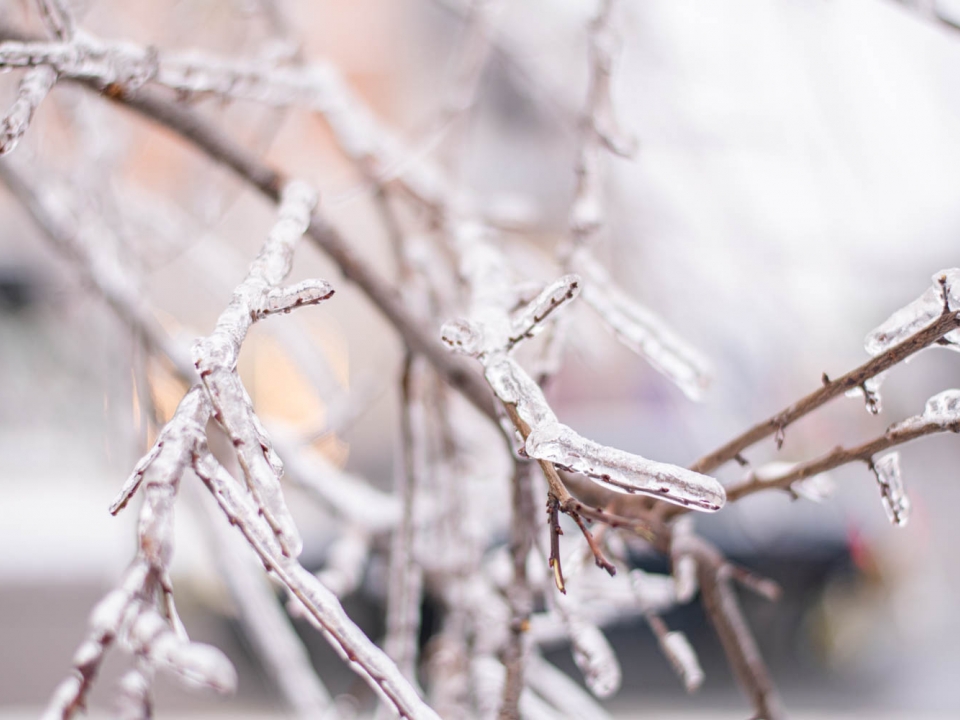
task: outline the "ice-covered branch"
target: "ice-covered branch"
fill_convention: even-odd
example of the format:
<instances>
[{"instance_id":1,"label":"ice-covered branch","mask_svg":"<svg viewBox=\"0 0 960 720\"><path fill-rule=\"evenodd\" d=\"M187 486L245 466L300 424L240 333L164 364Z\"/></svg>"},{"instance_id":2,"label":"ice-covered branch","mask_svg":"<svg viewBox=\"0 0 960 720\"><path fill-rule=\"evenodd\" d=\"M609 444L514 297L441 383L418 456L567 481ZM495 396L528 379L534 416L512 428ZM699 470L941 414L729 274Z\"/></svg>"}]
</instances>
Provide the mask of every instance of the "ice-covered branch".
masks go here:
<instances>
[{"instance_id":1,"label":"ice-covered branch","mask_svg":"<svg viewBox=\"0 0 960 720\"><path fill-rule=\"evenodd\" d=\"M618 39L613 29L613 15L617 4L616 0L600 0L598 12L589 27L590 69L590 82L581 124L582 135L576 171L577 187L570 213L570 226L577 244L587 243L603 224L603 205L601 196L600 151L602 147L617 155L630 158L636 150L636 140L621 131L615 117L610 90L614 54Z\"/></svg>"},{"instance_id":2,"label":"ice-covered branch","mask_svg":"<svg viewBox=\"0 0 960 720\"><path fill-rule=\"evenodd\" d=\"M870 463L873 457L894 447L928 435L944 432L960 432L960 390L948 390L930 399L923 414L909 418L888 428L883 434L860 445L848 448L838 447L816 459L786 467L779 472L749 473L740 481L727 488L727 497L731 502L759 491L772 488L790 490L796 483L821 474L837 467L854 462Z\"/></svg>"},{"instance_id":3,"label":"ice-covered branch","mask_svg":"<svg viewBox=\"0 0 960 720\"><path fill-rule=\"evenodd\" d=\"M538 328L556 309L576 297L580 284L577 276L566 276L547 288L530 303L509 313L512 293L504 274L505 264L492 242L480 231L465 229L456 236L461 256L461 273L466 279L473 295L470 318L447 323L442 330L442 338L452 349L476 357L484 367L486 379L501 403L514 409L523 426L517 428L524 437L524 450L529 457L587 475L596 481L622 492L646 494L700 510L715 511L725 502L722 486L713 478L670 465L656 462L588 440L559 422L546 400L540 387L510 354L520 340L534 334Z\"/></svg>"},{"instance_id":4,"label":"ice-covered branch","mask_svg":"<svg viewBox=\"0 0 960 720\"><path fill-rule=\"evenodd\" d=\"M63 41L69 41L75 36L75 24L73 15L69 8L67 0L37 0L38 9L45 25L57 38Z\"/></svg>"},{"instance_id":5,"label":"ice-covered branch","mask_svg":"<svg viewBox=\"0 0 960 720\"><path fill-rule=\"evenodd\" d=\"M74 657L75 673L56 689L43 718L68 718L81 707L107 647L116 640L124 648L141 658L148 668L167 671L189 686L212 689L221 693L233 692L236 682L235 671L227 658L217 649L189 641L172 605L168 570L173 551L173 509L181 477L191 464L193 455L204 434L204 424L210 411L202 391L197 387L184 397L174 416L152 449L138 466L115 505L119 508L133 490L142 486L145 499L139 515L137 556L117 588L104 597L91 614L89 635ZM164 599L158 608L158 595Z\"/></svg>"},{"instance_id":6,"label":"ice-covered branch","mask_svg":"<svg viewBox=\"0 0 960 720\"><path fill-rule=\"evenodd\" d=\"M510 552L512 563L512 577L505 594L510 608L509 635L503 654L503 661L506 671L502 701L499 713L500 720L513 720L519 717L519 700L525 684L528 655L530 616L533 610L533 598L531 582L527 570L527 560L533 546L536 524L532 480L533 464L528 461L516 460L511 486Z\"/></svg>"},{"instance_id":7,"label":"ice-covered branch","mask_svg":"<svg viewBox=\"0 0 960 720\"><path fill-rule=\"evenodd\" d=\"M217 558L217 566L225 580L237 609L245 632L267 672L291 709L302 719L322 717L335 720L336 715L331 696L313 669L307 650L274 594L267 578L261 572L238 536L234 536L229 527L219 516L219 508L206 498L201 498L208 520L206 524Z\"/></svg>"},{"instance_id":8,"label":"ice-covered branch","mask_svg":"<svg viewBox=\"0 0 960 720\"><path fill-rule=\"evenodd\" d=\"M285 552L297 556L302 546L299 534L286 506L279 483L282 467L240 381L235 369L241 345L251 324L278 305L277 287L291 270L295 244L307 228L317 197L312 188L294 181L284 189L278 220L260 254L251 265L247 276L234 292L232 300L220 317L212 334L197 341L193 350L194 362L214 410L214 415L232 441L249 487L262 510L264 517L276 533ZM328 298L334 293L329 284L313 280L308 290L280 291L280 296L300 305L307 296L314 303Z\"/></svg>"},{"instance_id":9,"label":"ice-covered branch","mask_svg":"<svg viewBox=\"0 0 960 720\"><path fill-rule=\"evenodd\" d=\"M690 468L700 472L708 472L735 458L745 449L771 435L777 435L781 443L784 429L791 424L844 392L859 387L865 382L922 350L931 346L938 345L960 327L960 307L944 311L941 303L941 310L928 325L905 337L899 333L891 333L888 337L890 343L884 345L885 349L869 361L839 378L831 380L825 374L821 387L764 421L754 426L716 450L694 462ZM903 323L897 322L898 328L913 327L911 322Z\"/></svg>"},{"instance_id":10,"label":"ice-covered branch","mask_svg":"<svg viewBox=\"0 0 960 720\"><path fill-rule=\"evenodd\" d=\"M306 609L309 618L321 629L341 655L402 717L414 720L438 720L438 716L423 702L395 665L348 617L334 595L293 558L285 554L273 530L264 520L255 506L209 452L201 452L194 459L194 470L208 487L233 525L241 531L262 562Z\"/></svg>"},{"instance_id":11,"label":"ice-covered branch","mask_svg":"<svg viewBox=\"0 0 960 720\"><path fill-rule=\"evenodd\" d=\"M423 510L417 506L417 496L423 492L423 467L419 460L420 446L425 440L421 429L422 411L421 363L409 355L405 360L401 381L400 454L395 489L401 504L400 517L391 540L386 622L387 626L384 646L387 653L397 664L400 670L412 683L416 683L416 676L423 582L423 568L416 561L414 553L418 516Z\"/></svg>"},{"instance_id":12,"label":"ice-covered branch","mask_svg":"<svg viewBox=\"0 0 960 720\"><path fill-rule=\"evenodd\" d=\"M702 684L705 677L696 653L684 633L677 631L670 631L662 619L657 614L648 614L647 619L662 651L682 681L687 692L695 692Z\"/></svg>"},{"instance_id":13,"label":"ice-covered branch","mask_svg":"<svg viewBox=\"0 0 960 720\"><path fill-rule=\"evenodd\" d=\"M0 156L7 154L15 148L27 130L37 108L57 81L57 73L48 66L40 66L28 70L19 84L17 98L0 122Z\"/></svg>"}]
</instances>

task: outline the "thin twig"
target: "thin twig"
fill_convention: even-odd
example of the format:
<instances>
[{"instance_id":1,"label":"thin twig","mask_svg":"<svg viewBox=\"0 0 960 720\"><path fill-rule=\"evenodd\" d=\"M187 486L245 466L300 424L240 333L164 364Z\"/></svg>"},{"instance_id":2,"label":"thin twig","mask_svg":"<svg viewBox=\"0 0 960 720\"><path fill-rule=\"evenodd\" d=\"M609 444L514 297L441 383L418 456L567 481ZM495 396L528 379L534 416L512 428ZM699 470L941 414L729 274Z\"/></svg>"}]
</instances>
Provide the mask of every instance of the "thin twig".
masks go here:
<instances>
[{"instance_id":1,"label":"thin twig","mask_svg":"<svg viewBox=\"0 0 960 720\"><path fill-rule=\"evenodd\" d=\"M889 428L885 433L860 445L849 448L838 447L815 459L799 464L780 474L758 476L752 473L748 474L744 479L728 487L727 492L729 501L735 501L750 494L772 488L788 490L793 483L853 462L869 462L873 456L888 449L928 435L944 432L960 433L960 421L946 423L939 421L925 421L920 418L913 418Z\"/></svg>"},{"instance_id":2,"label":"thin twig","mask_svg":"<svg viewBox=\"0 0 960 720\"><path fill-rule=\"evenodd\" d=\"M698 472L707 473L733 459L744 450L765 438L784 431L786 427L836 397L863 384L867 380L898 364L921 350L934 344L946 335L960 326L960 312L943 313L936 321L900 343L839 378L825 382L821 387L764 421L757 424L716 450L704 456L689 467Z\"/></svg>"}]
</instances>

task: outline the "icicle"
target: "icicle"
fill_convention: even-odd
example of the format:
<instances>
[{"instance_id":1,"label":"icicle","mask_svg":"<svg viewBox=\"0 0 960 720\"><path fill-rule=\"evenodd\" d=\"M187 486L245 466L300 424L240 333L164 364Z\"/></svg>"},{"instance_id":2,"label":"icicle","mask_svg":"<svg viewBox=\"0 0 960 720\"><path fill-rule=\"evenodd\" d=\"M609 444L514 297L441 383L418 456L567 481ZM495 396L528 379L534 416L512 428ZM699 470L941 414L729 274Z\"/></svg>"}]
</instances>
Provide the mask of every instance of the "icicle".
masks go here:
<instances>
[{"instance_id":1,"label":"icicle","mask_svg":"<svg viewBox=\"0 0 960 720\"><path fill-rule=\"evenodd\" d=\"M873 470L880 488L882 504L890 522L901 527L906 525L910 508L910 502L905 493L903 485L898 452L891 452L873 463Z\"/></svg>"},{"instance_id":2,"label":"icicle","mask_svg":"<svg viewBox=\"0 0 960 720\"><path fill-rule=\"evenodd\" d=\"M880 388L886 376L887 372L882 372L866 380L859 386L850 390L845 393L846 397L854 398L863 397L865 408L871 415L878 415L882 409L882 398L880 392Z\"/></svg>"},{"instance_id":3,"label":"icicle","mask_svg":"<svg viewBox=\"0 0 960 720\"><path fill-rule=\"evenodd\" d=\"M696 562L692 555L676 551L684 543L677 543L677 540L692 535L694 530L692 516L681 517L675 524L673 531L673 539L671 545L671 561L677 602L683 604L692 600L698 588L697 571Z\"/></svg>"}]
</instances>

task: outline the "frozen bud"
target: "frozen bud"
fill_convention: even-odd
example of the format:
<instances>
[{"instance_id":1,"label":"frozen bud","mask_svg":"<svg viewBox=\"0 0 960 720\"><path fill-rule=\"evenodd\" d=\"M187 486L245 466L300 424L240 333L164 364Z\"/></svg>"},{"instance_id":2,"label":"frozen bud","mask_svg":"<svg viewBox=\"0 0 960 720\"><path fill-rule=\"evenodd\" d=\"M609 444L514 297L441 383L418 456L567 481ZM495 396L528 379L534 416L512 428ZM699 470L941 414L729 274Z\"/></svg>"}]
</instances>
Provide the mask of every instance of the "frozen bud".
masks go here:
<instances>
[{"instance_id":1,"label":"frozen bud","mask_svg":"<svg viewBox=\"0 0 960 720\"><path fill-rule=\"evenodd\" d=\"M793 482L790 486L790 490L799 497L815 502L820 503L829 498L834 494L836 488L836 484L831 476L827 473L821 473L810 477Z\"/></svg>"}]
</instances>

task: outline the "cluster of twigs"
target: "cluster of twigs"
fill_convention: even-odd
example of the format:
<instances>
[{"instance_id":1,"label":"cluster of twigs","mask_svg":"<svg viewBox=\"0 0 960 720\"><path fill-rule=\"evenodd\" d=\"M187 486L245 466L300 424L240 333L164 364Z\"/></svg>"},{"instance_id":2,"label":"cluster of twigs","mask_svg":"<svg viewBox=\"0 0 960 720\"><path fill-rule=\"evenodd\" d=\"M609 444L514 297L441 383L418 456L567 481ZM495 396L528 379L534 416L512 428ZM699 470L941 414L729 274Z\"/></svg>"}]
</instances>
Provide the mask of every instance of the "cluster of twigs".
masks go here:
<instances>
[{"instance_id":1,"label":"cluster of twigs","mask_svg":"<svg viewBox=\"0 0 960 720\"><path fill-rule=\"evenodd\" d=\"M845 392L860 392L877 413L882 373L917 352L936 345L956 348L960 325L960 271L938 272L930 290L867 337L872 360L810 394L685 468L651 460L587 439L559 420L544 391L571 341L569 305L582 298L612 333L695 399L710 382L707 363L656 316L619 289L592 253L604 221L602 178L603 152L629 157L636 147L616 123L611 91L617 44L614 0L602 0L589 27L589 87L581 118L568 234L550 265L553 283L515 264L502 247L503 229L450 183L446 167L405 145L369 110L329 62L301 62L297 52L282 60L230 59L195 51L170 52L97 38L79 29L65 0L38 0L37 7L52 39L36 39L9 27L0 46L0 70L22 70L17 98L0 123L0 155L14 151L47 95L61 82L79 83L173 131L279 205L277 223L211 333L189 348L163 331L132 270L117 257L115 233L68 184L14 156L0 160L0 177L84 280L99 293L153 356L164 358L190 388L110 508L116 514L141 491L137 556L114 590L94 610L70 677L55 691L45 717L69 718L82 706L105 651L115 642L136 658L120 689L124 717L149 717L151 680L157 670L170 671L186 683L228 693L236 683L232 665L218 650L191 642L176 612L169 569L174 543L172 517L182 478L196 475L220 507L209 517L218 544L228 543L221 515L239 531L273 582L287 594L287 611L308 619L400 717L601 718L606 714L590 695L542 658L541 646L568 638L588 689L600 699L617 691L623 673L600 627L630 613L644 617L689 692L704 680L695 652L683 634L666 627L661 613L698 595L757 718L783 717L778 696L740 609L733 582L773 601L778 586L733 564L696 533L689 516L770 488L820 499L822 472L858 461L873 471L890 521L903 525L909 509L894 447L927 434L960 430L960 391L948 391L930 399L924 413L894 425L880 437L797 464L755 468L726 489L709 474L773 435L779 448L788 426ZM266 316L320 303L334 293L323 280L282 286L302 234L325 252L387 318L407 347L400 379L400 445L395 493L391 496L335 469L286 434L264 428L235 369L248 328ZM184 101L200 95L318 112L370 185L395 248L403 298L318 211L315 192L271 167ZM259 574L225 554L220 564L256 647L293 708L303 717L337 713L295 633ZM469 6L467 38L432 127L438 144L471 111L486 58L498 47L495 22L501 3L485 0ZM386 634L382 650L346 616L337 598L358 588L378 535L391 537ZM312 490L341 530L320 573L312 575L297 560L302 543L280 486L285 462L287 479ZM637 535L671 560L670 577L630 570L624 535ZM420 608L427 593L441 608L441 624L420 655ZM566 514L583 539L562 542ZM209 449L216 441L232 449L224 465ZM509 544L497 543L509 524ZM590 571L591 558L607 575Z\"/></svg>"}]
</instances>

